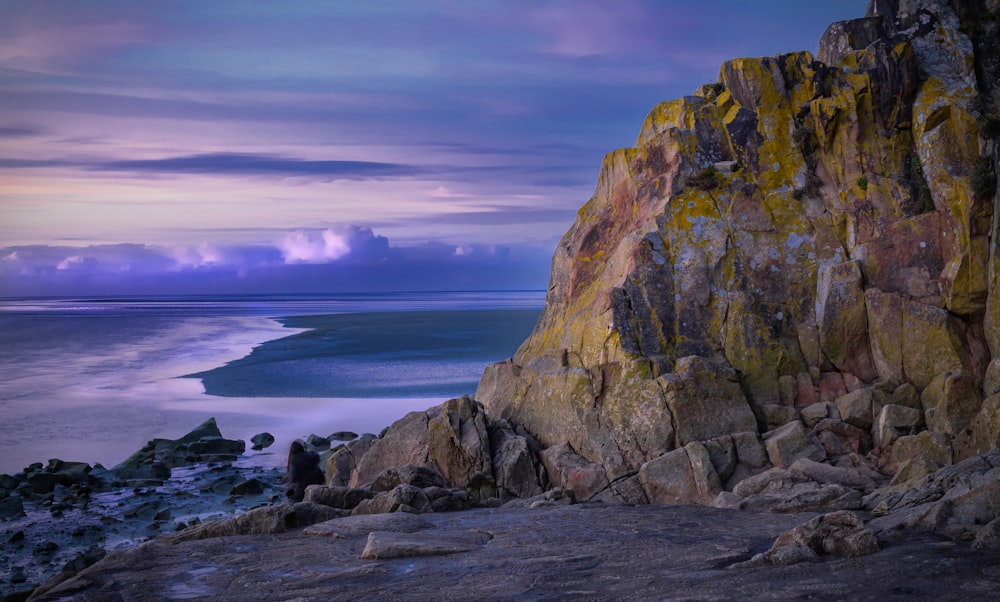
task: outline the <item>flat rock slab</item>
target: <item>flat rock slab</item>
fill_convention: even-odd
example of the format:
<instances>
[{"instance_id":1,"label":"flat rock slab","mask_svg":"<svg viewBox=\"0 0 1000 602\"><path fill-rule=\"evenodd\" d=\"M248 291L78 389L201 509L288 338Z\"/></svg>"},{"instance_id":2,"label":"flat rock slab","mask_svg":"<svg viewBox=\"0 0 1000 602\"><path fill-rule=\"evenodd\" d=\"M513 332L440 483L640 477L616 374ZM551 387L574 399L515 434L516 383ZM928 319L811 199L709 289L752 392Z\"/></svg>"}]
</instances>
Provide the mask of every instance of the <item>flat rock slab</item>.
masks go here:
<instances>
[{"instance_id":1,"label":"flat rock slab","mask_svg":"<svg viewBox=\"0 0 1000 602\"><path fill-rule=\"evenodd\" d=\"M411 513L399 512L397 513L349 516L330 520L307 527L302 533L306 535L344 538L365 536L374 531L405 533L411 533L422 530L433 528L435 524Z\"/></svg>"},{"instance_id":2,"label":"flat rock slab","mask_svg":"<svg viewBox=\"0 0 1000 602\"><path fill-rule=\"evenodd\" d=\"M488 543L491 538L490 534L478 531L449 531L443 533L429 532L412 533L384 532L370 532L361 559L390 559L451 554L471 551Z\"/></svg>"},{"instance_id":3,"label":"flat rock slab","mask_svg":"<svg viewBox=\"0 0 1000 602\"><path fill-rule=\"evenodd\" d=\"M172 544L161 538L125 552L116 552L35 600L122 601L176 600L202 598L222 601L363 600L433 599L438 600L778 600L797 599L850 600L992 600L1000 589L1000 550L972 550L969 544L914 534L884 544L883 550L870 556L785 566L727 568L769 548L779 534L808 521L814 514L782 515L693 506L627 506L608 504L581 504L537 508L476 510L418 516L435 526L415 534L458 534L476 531L492 536L487 543L459 553L378 560L361 559L368 533L337 538L304 536L301 531L278 534L231 536Z\"/></svg>"}]
</instances>

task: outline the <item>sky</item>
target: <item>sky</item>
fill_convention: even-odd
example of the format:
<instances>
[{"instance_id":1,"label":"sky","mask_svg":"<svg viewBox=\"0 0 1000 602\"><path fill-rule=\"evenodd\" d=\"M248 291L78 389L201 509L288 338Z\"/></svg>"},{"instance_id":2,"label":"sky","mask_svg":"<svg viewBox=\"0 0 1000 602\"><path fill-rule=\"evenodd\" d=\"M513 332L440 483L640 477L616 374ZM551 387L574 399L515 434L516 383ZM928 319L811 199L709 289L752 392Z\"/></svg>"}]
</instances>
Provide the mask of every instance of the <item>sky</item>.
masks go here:
<instances>
[{"instance_id":1,"label":"sky","mask_svg":"<svg viewBox=\"0 0 1000 602\"><path fill-rule=\"evenodd\" d=\"M251 0L0 0L0 297L55 295L281 293L425 290L545 289L552 251L594 189L604 153L633 144L647 112L657 103L679 97L717 79L720 64L731 58L816 49L820 36L830 22L864 16L866 0L803 2L796 0L608 1L482 0L255 1Z\"/></svg>"}]
</instances>

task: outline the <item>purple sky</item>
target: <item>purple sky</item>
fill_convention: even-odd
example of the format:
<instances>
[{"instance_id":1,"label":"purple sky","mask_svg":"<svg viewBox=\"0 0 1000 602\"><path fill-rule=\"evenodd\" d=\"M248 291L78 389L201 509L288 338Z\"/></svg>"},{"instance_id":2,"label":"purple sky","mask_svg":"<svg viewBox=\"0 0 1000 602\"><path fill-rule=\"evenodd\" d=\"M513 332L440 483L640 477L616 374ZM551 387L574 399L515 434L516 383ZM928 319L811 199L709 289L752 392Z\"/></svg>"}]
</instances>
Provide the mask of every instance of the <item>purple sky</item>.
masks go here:
<instances>
[{"instance_id":1,"label":"purple sky","mask_svg":"<svg viewBox=\"0 0 1000 602\"><path fill-rule=\"evenodd\" d=\"M863 16L867 1L729 0L676 1L374 0L370 2L191 0L168 2L7 0L0 4L0 295L249 292L327 292L372 290L545 288L552 249L594 189L602 155L633 143L646 113L658 102L691 93L698 85L716 80L720 63L730 58L815 49L821 32L833 21Z\"/></svg>"}]
</instances>

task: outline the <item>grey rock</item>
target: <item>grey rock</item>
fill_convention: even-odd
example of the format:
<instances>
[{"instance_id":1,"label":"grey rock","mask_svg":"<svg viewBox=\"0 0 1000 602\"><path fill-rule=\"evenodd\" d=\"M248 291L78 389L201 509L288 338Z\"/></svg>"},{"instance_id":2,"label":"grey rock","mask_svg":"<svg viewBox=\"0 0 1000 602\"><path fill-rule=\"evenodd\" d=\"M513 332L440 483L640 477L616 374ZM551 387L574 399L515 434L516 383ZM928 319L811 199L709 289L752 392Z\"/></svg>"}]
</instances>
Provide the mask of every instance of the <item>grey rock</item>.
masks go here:
<instances>
[{"instance_id":1,"label":"grey rock","mask_svg":"<svg viewBox=\"0 0 1000 602\"><path fill-rule=\"evenodd\" d=\"M488 543L491 538L489 534L477 531L438 533L406 533L377 531L369 534L361 559L378 560L444 555L471 551Z\"/></svg>"},{"instance_id":2,"label":"grey rock","mask_svg":"<svg viewBox=\"0 0 1000 602\"><path fill-rule=\"evenodd\" d=\"M251 449L255 451L259 451L268 448L274 443L275 439L271 433L265 432L252 436L250 440L252 444Z\"/></svg>"}]
</instances>

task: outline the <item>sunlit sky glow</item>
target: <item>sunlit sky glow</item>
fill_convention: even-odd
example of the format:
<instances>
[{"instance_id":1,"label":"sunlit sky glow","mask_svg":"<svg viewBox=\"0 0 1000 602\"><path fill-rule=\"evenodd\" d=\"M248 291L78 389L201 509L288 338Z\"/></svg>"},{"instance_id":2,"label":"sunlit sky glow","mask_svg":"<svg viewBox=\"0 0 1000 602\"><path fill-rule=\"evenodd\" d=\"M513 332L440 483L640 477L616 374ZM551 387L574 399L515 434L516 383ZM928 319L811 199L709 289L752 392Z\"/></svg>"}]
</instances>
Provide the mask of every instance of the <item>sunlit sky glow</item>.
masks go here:
<instances>
[{"instance_id":1,"label":"sunlit sky glow","mask_svg":"<svg viewBox=\"0 0 1000 602\"><path fill-rule=\"evenodd\" d=\"M544 288L552 250L594 188L602 155L632 144L649 108L715 80L721 63L730 58L815 49L821 32L833 21L864 16L865 0L828 2L708 0L698 2L639 0L560 2L501 0L247 2L234 0L160 2L8 0L0 4L0 295L321 291L482 288Z\"/></svg>"}]
</instances>

